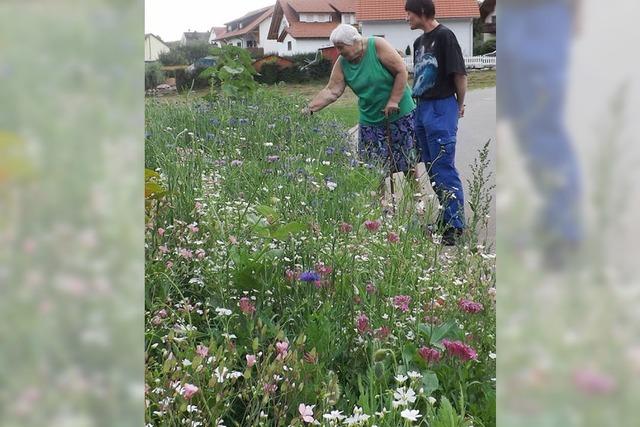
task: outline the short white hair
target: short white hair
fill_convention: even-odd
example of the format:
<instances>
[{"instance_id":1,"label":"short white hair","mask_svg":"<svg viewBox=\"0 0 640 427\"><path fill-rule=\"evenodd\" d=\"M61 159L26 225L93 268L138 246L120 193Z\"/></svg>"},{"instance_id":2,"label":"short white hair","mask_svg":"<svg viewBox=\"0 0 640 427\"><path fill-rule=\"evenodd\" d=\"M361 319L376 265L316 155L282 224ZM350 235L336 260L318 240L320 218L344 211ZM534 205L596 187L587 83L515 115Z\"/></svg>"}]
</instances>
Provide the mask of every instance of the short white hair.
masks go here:
<instances>
[{"instance_id":1,"label":"short white hair","mask_svg":"<svg viewBox=\"0 0 640 427\"><path fill-rule=\"evenodd\" d=\"M362 36L358 32L358 31L354 26L347 24L340 24L333 30L330 36L330 40L334 46L337 43L342 43L348 45L353 45L357 41L361 40Z\"/></svg>"}]
</instances>

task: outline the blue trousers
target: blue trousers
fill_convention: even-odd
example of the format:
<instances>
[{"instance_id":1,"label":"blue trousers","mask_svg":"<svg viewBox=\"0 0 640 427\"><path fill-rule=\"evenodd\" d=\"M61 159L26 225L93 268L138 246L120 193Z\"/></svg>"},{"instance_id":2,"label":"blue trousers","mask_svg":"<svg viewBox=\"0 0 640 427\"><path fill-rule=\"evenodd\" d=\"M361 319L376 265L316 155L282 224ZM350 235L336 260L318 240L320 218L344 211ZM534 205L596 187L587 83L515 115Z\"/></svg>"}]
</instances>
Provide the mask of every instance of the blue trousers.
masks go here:
<instances>
[{"instance_id":1,"label":"blue trousers","mask_svg":"<svg viewBox=\"0 0 640 427\"><path fill-rule=\"evenodd\" d=\"M460 229L464 228L464 197L462 183L455 165L455 152L458 124L458 107L455 95L447 98L434 100L419 100L415 115L415 131L421 158L425 165L435 192L443 209L442 220L445 226Z\"/></svg>"},{"instance_id":2,"label":"blue trousers","mask_svg":"<svg viewBox=\"0 0 640 427\"><path fill-rule=\"evenodd\" d=\"M564 121L565 96L567 84L566 74L570 50L572 15L567 2L558 0L538 3L534 2L519 4L504 3L501 8L501 34L506 36L500 47L500 89L498 93L498 116L513 123L517 141L526 159L528 168L543 202L542 210L539 220L539 227L551 237L570 242L580 242L583 236L581 212L580 208L582 195L580 170L571 139L567 133Z\"/></svg>"}]
</instances>

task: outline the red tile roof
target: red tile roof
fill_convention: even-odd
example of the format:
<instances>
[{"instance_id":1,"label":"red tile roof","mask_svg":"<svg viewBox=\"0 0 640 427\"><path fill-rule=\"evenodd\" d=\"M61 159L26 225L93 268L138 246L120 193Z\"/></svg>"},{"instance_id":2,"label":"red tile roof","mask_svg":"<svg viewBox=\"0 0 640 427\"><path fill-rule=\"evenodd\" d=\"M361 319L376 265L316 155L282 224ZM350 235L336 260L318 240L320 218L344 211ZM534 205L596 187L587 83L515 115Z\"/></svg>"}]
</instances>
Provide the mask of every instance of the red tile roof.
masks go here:
<instances>
[{"instance_id":1,"label":"red tile roof","mask_svg":"<svg viewBox=\"0 0 640 427\"><path fill-rule=\"evenodd\" d=\"M362 21L406 20L406 11L404 10L405 0L357 0L357 5L356 20ZM480 16L479 10L479 6L476 0L434 0L436 11L436 18L440 19L447 18L476 18Z\"/></svg>"},{"instance_id":2,"label":"red tile roof","mask_svg":"<svg viewBox=\"0 0 640 427\"><path fill-rule=\"evenodd\" d=\"M273 7L274 6L270 7L259 16L247 25L240 29L224 33L222 36L218 36L215 40L220 40L227 39L238 36L243 35L253 30L262 22L266 19L273 14Z\"/></svg>"},{"instance_id":3,"label":"red tile roof","mask_svg":"<svg viewBox=\"0 0 640 427\"><path fill-rule=\"evenodd\" d=\"M355 13L357 8L357 0L328 0L331 6L339 12L344 13Z\"/></svg>"},{"instance_id":4,"label":"red tile roof","mask_svg":"<svg viewBox=\"0 0 640 427\"><path fill-rule=\"evenodd\" d=\"M321 12L328 13L332 13L336 11L330 6L329 1L325 0L287 0L289 4L296 12L301 13L317 13Z\"/></svg>"},{"instance_id":5,"label":"red tile roof","mask_svg":"<svg viewBox=\"0 0 640 427\"><path fill-rule=\"evenodd\" d=\"M273 8L273 6L267 6L260 9L255 10L251 11L240 17L226 23L224 24L226 25L249 18L255 15L259 15Z\"/></svg>"},{"instance_id":6,"label":"red tile roof","mask_svg":"<svg viewBox=\"0 0 640 427\"><path fill-rule=\"evenodd\" d=\"M227 27L212 27L212 30L218 38L222 36L226 33L227 29Z\"/></svg>"},{"instance_id":7,"label":"red tile roof","mask_svg":"<svg viewBox=\"0 0 640 427\"><path fill-rule=\"evenodd\" d=\"M311 23L299 21L299 13L330 13L334 15L334 19L340 13L356 13L356 0L277 0L274 11L273 18L268 37L270 39L284 40L286 34L290 34L293 38L328 38L332 30L336 28L339 24L339 20L330 22L315 22ZM280 25L283 17L286 18L289 27L280 32Z\"/></svg>"}]
</instances>

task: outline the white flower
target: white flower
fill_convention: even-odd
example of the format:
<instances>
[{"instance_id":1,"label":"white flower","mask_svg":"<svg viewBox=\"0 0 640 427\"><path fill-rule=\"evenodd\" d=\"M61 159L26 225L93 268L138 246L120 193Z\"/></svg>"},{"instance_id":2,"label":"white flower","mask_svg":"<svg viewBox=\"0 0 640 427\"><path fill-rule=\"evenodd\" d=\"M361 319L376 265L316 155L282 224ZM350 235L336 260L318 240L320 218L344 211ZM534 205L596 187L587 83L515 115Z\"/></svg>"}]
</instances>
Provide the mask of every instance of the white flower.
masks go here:
<instances>
[{"instance_id":1,"label":"white flower","mask_svg":"<svg viewBox=\"0 0 640 427\"><path fill-rule=\"evenodd\" d=\"M362 408L356 406L354 409L353 415L349 417L344 420L344 424L349 425L359 425L367 421L370 417L370 416L366 414L362 414Z\"/></svg>"},{"instance_id":2,"label":"white flower","mask_svg":"<svg viewBox=\"0 0 640 427\"><path fill-rule=\"evenodd\" d=\"M414 390L410 388L407 390L403 387L396 389L393 394L394 400L391 405L395 408L402 406L406 406L410 403L414 403L416 400L416 394Z\"/></svg>"},{"instance_id":3,"label":"white flower","mask_svg":"<svg viewBox=\"0 0 640 427\"><path fill-rule=\"evenodd\" d=\"M224 337L230 340L235 339L237 338L235 334L234 334L222 333L224 334L220 334Z\"/></svg>"},{"instance_id":4,"label":"white flower","mask_svg":"<svg viewBox=\"0 0 640 427\"><path fill-rule=\"evenodd\" d=\"M496 354L492 352L490 352L489 355L490 358L495 360L496 358Z\"/></svg>"},{"instance_id":5,"label":"white flower","mask_svg":"<svg viewBox=\"0 0 640 427\"><path fill-rule=\"evenodd\" d=\"M227 375L231 378L237 379L238 378L243 376L243 373L238 371L234 371Z\"/></svg>"},{"instance_id":6,"label":"white flower","mask_svg":"<svg viewBox=\"0 0 640 427\"><path fill-rule=\"evenodd\" d=\"M410 421L417 421L417 419L421 417L421 416L418 410L412 410L406 409L401 412L401 416L406 419Z\"/></svg>"},{"instance_id":7,"label":"white flower","mask_svg":"<svg viewBox=\"0 0 640 427\"><path fill-rule=\"evenodd\" d=\"M418 372L414 371L410 371L406 374L412 379L418 379L422 378L422 375Z\"/></svg>"},{"instance_id":8,"label":"white flower","mask_svg":"<svg viewBox=\"0 0 640 427\"><path fill-rule=\"evenodd\" d=\"M232 313L232 311L228 309L219 307L218 306L215 310L218 315L221 316L230 316Z\"/></svg>"},{"instance_id":9,"label":"white flower","mask_svg":"<svg viewBox=\"0 0 640 427\"><path fill-rule=\"evenodd\" d=\"M225 367L222 368L222 370L220 370L220 367L217 367L214 372L215 375L218 383L223 383L227 375L228 371L229 370Z\"/></svg>"},{"instance_id":10,"label":"white flower","mask_svg":"<svg viewBox=\"0 0 640 427\"><path fill-rule=\"evenodd\" d=\"M187 359L185 359L182 361L182 365L185 367L192 365L192 362Z\"/></svg>"},{"instance_id":11,"label":"white flower","mask_svg":"<svg viewBox=\"0 0 640 427\"><path fill-rule=\"evenodd\" d=\"M331 181L327 181L326 184L327 188L331 191L335 190L336 186L337 188L337 183Z\"/></svg>"},{"instance_id":12,"label":"white flower","mask_svg":"<svg viewBox=\"0 0 640 427\"><path fill-rule=\"evenodd\" d=\"M430 404L433 405L438 401L434 398L435 397L430 396L427 399Z\"/></svg>"},{"instance_id":13,"label":"white flower","mask_svg":"<svg viewBox=\"0 0 640 427\"><path fill-rule=\"evenodd\" d=\"M336 421L342 420L346 418L342 413L342 411L338 411L334 410L335 411L331 411L331 413L323 415L323 418L332 421Z\"/></svg>"},{"instance_id":14,"label":"white flower","mask_svg":"<svg viewBox=\"0 0 640 427\"><path fill-rule=\"evenodd\" d=\"M401 384L405 382L408 378L408 377L401 374L394 377L397 382Z\"/></svg>"}]
</instances>

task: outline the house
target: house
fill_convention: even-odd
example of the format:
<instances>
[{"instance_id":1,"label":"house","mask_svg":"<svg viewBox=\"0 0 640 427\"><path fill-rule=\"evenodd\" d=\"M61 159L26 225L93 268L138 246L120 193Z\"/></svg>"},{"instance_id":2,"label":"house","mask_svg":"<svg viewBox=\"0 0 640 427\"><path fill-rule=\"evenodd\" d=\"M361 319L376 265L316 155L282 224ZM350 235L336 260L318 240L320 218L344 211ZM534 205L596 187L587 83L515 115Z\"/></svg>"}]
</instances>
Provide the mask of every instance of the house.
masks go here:
<instances>
[{"instance_id":1,"label":"house","mask_svg":"<svg viewBox=\"0 0 640 427\"><path fill-rule=\"evenodd\" d=\"M183 46L199 43L208 43L210 34L210 32L203 32L189 31L184 33L183 34L180 43Z\"/></svg>"},{"instance_id":2,"label":"house","mask_svg":"<svg viewBox=\"0 0 640 427\"><path fill-rule=\"evenodd\" d=\"M329 37L332 31L341 23L356 24L356 5L358 0L277 0L274 10L271 25L268 36L270 40L278 41L279 55L290 55L302 53L312 53L323 47L332 46Z\"/></svg>"},{"instance_id":3,"label":"house","mask_svg":"<svg viewBox=\"0 0 640 427\"><path fill-rule=\"evenodd\" d=\"M150 62L158 60L161 53L165 53L170 51L170 48L157 36L150 33L145 35L145 62Z\"/></svg>"},{"instance_id":4,"label":"house","mask_svg":"<svg viewBox=\"0 0 640 427\"><path fill-rule=\"evenodd\" d=\"M420 30L411 30L406 20L407 13L404 9L405 0L358 0L356 18L361 26L361 32L364 37L376 36L383 37L387 40L398 50L405 52L408 45L413 52L413 42L424 32ZM436 11L436 19L453 31L461 47L463 56L473 56L473 19L480 17L479 6L476 0L434 0Z\"/></svg>"},{"instance_id":5,"label":"house","mask_svg":"<svg viewBox=\"0 0 640 427\"><path fill-rule=\"evenodd\" d=\"M215 26L211 28L211 29L208 41L209 43L210 44L218 46L221 44L217 39L222 37L226 32L226 27L215 27Z\"/></svg>"},{"instance_id":6,"label":"house","mask_svg":"<svg viewBox=\"0 0 640 427\"><path fill-rule=\"evenodd\" d=\"M215 40L224 44L229 44L244 48L261 48L264 54L278 53L277 42L268 39L268 33L271 23L274 6L269 6L248 13L241 17L226 23L226 32Z\"/></svg>"},{"instance_id":7,"label":"house","mask_svg":"<svg viewBox=\"0 0 640 427\"><path fill-rule=\"evenodd\" d=\"M496 38L496 0L484 0L480 6L480 19L482 23L483 40L485 41Z\"/></svg>"}]
</instances>

